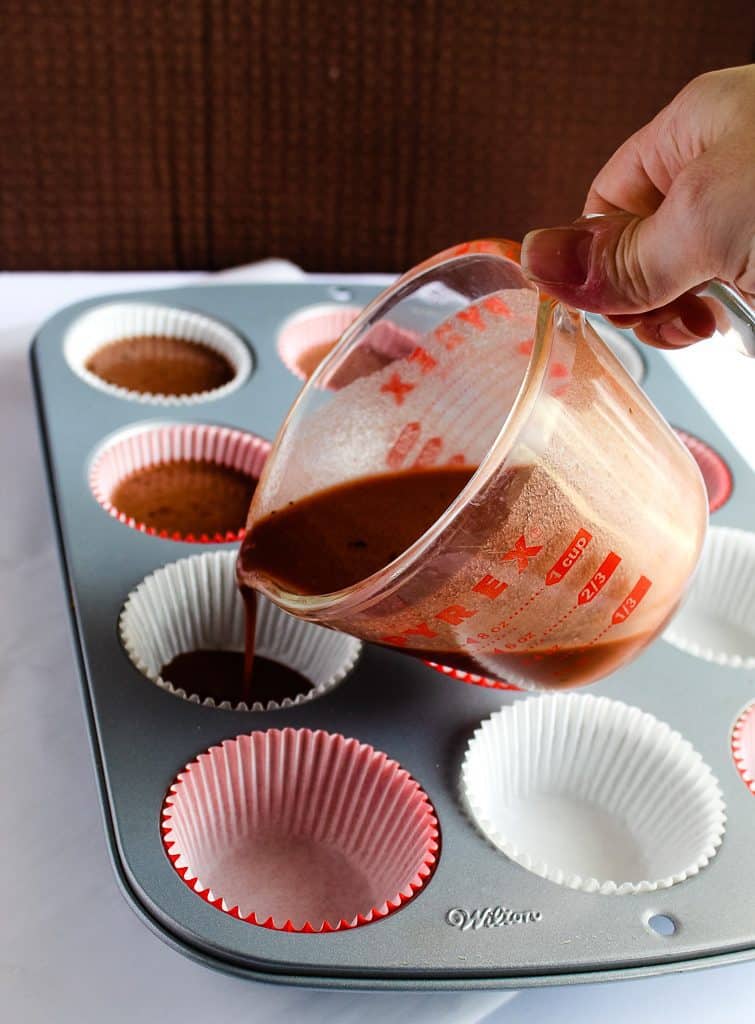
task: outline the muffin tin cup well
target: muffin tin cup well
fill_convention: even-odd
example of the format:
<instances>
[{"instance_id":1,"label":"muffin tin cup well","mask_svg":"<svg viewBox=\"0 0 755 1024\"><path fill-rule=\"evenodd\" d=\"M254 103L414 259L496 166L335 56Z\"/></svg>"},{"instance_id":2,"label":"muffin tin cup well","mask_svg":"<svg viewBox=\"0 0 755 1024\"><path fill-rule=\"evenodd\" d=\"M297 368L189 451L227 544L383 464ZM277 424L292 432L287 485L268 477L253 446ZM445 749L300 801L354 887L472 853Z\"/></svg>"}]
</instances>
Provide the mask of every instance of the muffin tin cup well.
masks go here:
<instances>
[{"instance_id":1,"label":"muffin tin cup well","mask_svg":"<svg viewBox=\"0 0 755 1024\"><path fill-rule=\"evenodd\" d=\"M738 717L732 732L732 754L737 771L750 792L755 794L755 702L751 702Z\"/></svg>"},{"instance_id":2,"label":"muffin tin cup well","mask_svg":"<svg viewBox=\"0 0 755 1024\"><path fill-rule=\"evenodd\" d=\"M230 428L200 424L165 424L128 429L112 438L95 454L89 468L89 484L92 494L103 509L121 523L147 534L173 540L203 543L222 543L238 541L244 536L243 524L237 529L219 533L184 534L179 531L160 530L147 523L139 521L116 507L111 500L119 484L138 470L168 462L189 460L226 466L248 476L256 482L260 476L271 447L269 442L255 435Z\"/></svg>"},{"instance_id":3,"label":"muffin tin cup well","mask_svg":"<svg viewBox=\"0 0 755 1024\"><path fill-rule=\"evenodd\" d=\"M718 781L693 747L670 727L637 708L603 697L560 694L529 698L494 713L475 733L466 751L461 780L463 800L475 824L491 843L525 869L558 884L588 893L627 895L667 888L697 873L710 862L722 840L725 827L724 803Z\"/></svg>"},{"instance_id":4,"label":"muffin tin cup well","mask_svg":"<svg viewBox=\"0 0 755 1024\"><path fill-rule=\"evenodd\" d=\"M710 513L717 512L729 499L733 489L733 479L731 471L725 461L710 445L693 435L678 428L674 428L677 435L690 452L699 468L708 494L709 508Z\"/></svg>"},{"instance_id":5,"label":"muffin tin cup well","mask_svg":"<svg viewBox=\"0 0 755 1024\"><path fill-rule=\"evenodd\" d=\"M320 730L286 728L242 735L208 750L187 766L171 786L163 808L163 842L174 867L194 892L218 909L251 924L282 931L331 932L367 924L398 910L422 888L434 869L438 854L437 820L426 794L408 773L386 755L359 741Z\"/></svg>"},{"instance_id":6,"label":"muffin tin cup well","mask_svg":"<svg viewBox=\"0 0 755 1024\"><path fill-rule=\"evenodd\" d=\"M361 642L352 637L291 617L261 596L257 597L256 653L297 671L312 684L313 689L281 701L254 702L250 707L246 703L202 697L175 686L161 676L161 669L180 654L200 650L244 651L244 607L235 582L236 550L208 552L171 563L146 577L128 597L120 617L119 628L123 645L135 667L156 685L185 700L211 707L244 711L268 711L299 705L322 696L338 685L354 667L361 651Z\"/></svg>"},{"instance_id":7,"label":"muffin tin cup well","mask_svg":"<svg viewBox=\"0 0 755 1024\"><path fill-rule=\"evenodd\" d=\"M356 318L361 311L361 307L352 305L320 304L297 312L286 320L278 333L277 351L285 366L297 377L303 381L310 377L319 363L336 343L346 329Z\"/></svg>"},{"instance_id":8,"label":"muffin tin cup well","mask_svg":"<svg viewBox=\"0 0 755 1024\"><path fill-rule=\"evenodd\" d=\"M226 397L242 385L250 375L254 364L249 348L238 334L225 325L205 315L191 311L157 304L136 302L118 302L97 306L78 317L66 331L63 341L63 352L69 367L87 384L110 395L136 402L164 406L185 406ZM86 364L93 355L107 344L142 336L177 338L190 344L202 344L222 356L235 371L231 380L219 387L197 393L177 395L137 391L110 383L89 370Z\"/></svg>"},{"instance_id":9,"label":"muffin tin cup well","mask_svg":"<svg viewBox=\"0 0 755 1024\"><path fill-rule=\"evenodd\" d=\"M699 565L684 603L664 633L664 638L677 648L691 655L722 666L747 669L755 669L755 533L728 527L711 527L708 532Z\"/></svg>"}]
</instances>

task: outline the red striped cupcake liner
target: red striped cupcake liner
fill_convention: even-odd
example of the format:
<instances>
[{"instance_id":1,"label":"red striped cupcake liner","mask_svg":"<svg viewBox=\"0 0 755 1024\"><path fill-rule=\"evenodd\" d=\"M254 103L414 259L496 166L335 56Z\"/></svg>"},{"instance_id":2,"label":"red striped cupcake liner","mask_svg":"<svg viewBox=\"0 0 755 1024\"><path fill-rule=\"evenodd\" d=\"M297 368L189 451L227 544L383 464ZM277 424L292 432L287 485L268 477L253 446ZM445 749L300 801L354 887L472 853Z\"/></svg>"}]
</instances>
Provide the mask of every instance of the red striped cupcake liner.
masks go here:
<instances>
[{"instance_id":1,"label":"red striped cupcake liner","mask_svg":"<svg viewBox=\"0 0 755 1024\"><path fill-rule=\"evenodd\" d=\"M432 874L438 859L438 823L428 797L412 777L385 754L356 740L318 730L286 728L242 735L206 750L180 773L167 794L162 811L163 840L168 857L184 883L205 902L240 921L278 931L312 933L340 931L371 923L399 910L421 890Z\"/></svg>"},{"instance_id":2,"label":"red striped cupcake liner","mask_svg":"<svg viewBox=\"0 0 755 1024\"><path fill-rule=\"evenodd\" d=\"M730 468L721 456L707 443L683 430L674 428L676 434L688 449L700 469L708 495L709 511L713 513L722 507L728 500L731 495L733 487L733 478Z\"/></svg>"},{"instance_id":3,"label":"red striped cupcake liner","mask_svg":"<svg viewBox=\"0 0 755 1024\"><path fill-rule=\"evenodd\" d=\"M255 435L227 427L199 424L174 424L144 427L128 430L109 440L94 457L89 470L89 484L92 494L103 509L120 522L145 534L175 541L209 544L235 542L244 538L244 528L218 533L197 535L157 529L117 509L111 500L118 485L131 474L146 467L174 461L197 461L223 465L245 474L256 481L260 476L271 447L269 442Z\"/></svg>"},{"instance_id":4,"label":"red striped cupcake liner","mask_svg":"<svg viewBox=\"0 0 755 1024\"><path fill-rule=\"evenodd\" d=\"M497 690L522 692L521 688L513 684L498 680L467 672L431 661L423 659L425 665L442 674L459 681L474 685Z\"/></svg>"}]
</instances>

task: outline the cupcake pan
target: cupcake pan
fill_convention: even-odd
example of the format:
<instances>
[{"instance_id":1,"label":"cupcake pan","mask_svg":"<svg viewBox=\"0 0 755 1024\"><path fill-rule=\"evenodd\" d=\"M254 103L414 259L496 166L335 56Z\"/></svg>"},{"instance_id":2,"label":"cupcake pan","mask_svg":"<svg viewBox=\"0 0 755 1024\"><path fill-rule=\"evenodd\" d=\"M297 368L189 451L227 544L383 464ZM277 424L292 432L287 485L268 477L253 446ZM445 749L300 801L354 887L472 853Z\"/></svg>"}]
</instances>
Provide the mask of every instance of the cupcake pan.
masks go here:
<instances>
[{"instance_id":1,"label":"cupcake pan","mask_svg":"<svg viewBox=\"0 0 755 1024\"><path fill-rule=\"evenodd\" d=\"M704 870L666 889L612 897L552 883L514 862L482 836L463 808L458 788L466 745L482 721L500 708L539 699L459 682L395 652L367 646L351 674L319 699L272 711L221 710L177 698L146 680L122 646L116 625L127 596L160 567L197 554L196 544L146 536L103 514L86 485L89 466L106 441L125 431L154 426L147 408L92 387L72 370L62 350L67 330L100 300L64 309L42 328L33 347L32 360L45 454L109 844L115 872L124 893L143 921L174 947L203 963L244 976L310 986L361 988L509 987L624 978L755 957L755 876L750 865L755 841L755 803L739 774L732 746L732 726L753 696L752 669L723 666L659 640L634 663L589 691L636 707L666 723L697 751L720 783L728 819L722 843ZM385 753L415 780L428 797L439 824L439 855L432 876L406 904L368 925L329 933L303 934L250 925L200 898L180 876L166 853L159 821L167 794L178 774L201 754L241 735L290 728L341 734ZM327 284L202 286L130 297L129 301L190 308L253 340L254 373L218 401L160 409L161 424L213 423L271 439L302 384L282 362L275 345L282 326L298 311L333 301ZM733 472L734 487L730 500L711 516L713 525L752 531L755 485L752 472L681 384L660 352L646 349L644 388L669 421L715 448ZM645 926L657 914L670 916L679 927L666 938ZM350 303L363 307L377 292L373 286L350 285Z\"/></svg>"}]
</instances>

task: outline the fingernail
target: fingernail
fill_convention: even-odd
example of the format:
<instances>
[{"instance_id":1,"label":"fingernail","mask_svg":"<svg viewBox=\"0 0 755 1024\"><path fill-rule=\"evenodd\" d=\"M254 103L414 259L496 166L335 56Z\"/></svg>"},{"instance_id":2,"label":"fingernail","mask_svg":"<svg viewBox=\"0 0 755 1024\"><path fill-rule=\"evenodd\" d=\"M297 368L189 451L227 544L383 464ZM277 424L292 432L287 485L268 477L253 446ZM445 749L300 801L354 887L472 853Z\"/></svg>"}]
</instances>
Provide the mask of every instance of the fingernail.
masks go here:
<instances>
[{"instance_id":1,"label":"fingernail","mask_svg":"<svg viewBox=\"0 0 755 1024\"><path fill-rule=\"evenodd\" d=\"M524 237L521 257L523 269L531 277L546 284L561 284L573 286L583 285L588 278L590 249L593 241L593 233L583 228L567 228L541 229L529 233Z\"/></svg>"},{"instance_id":2,"label":"fingernail","mask_svg":"<svg viewBox=\"0 0 755 1024\"><path fill-rule=\"evenodd\" d=\"M701 336L688 328L680 316L667 323L658 326L658 334L666 344L676 347L684 347L696 341L700 340Z\"/></svg>"}]
</instances>

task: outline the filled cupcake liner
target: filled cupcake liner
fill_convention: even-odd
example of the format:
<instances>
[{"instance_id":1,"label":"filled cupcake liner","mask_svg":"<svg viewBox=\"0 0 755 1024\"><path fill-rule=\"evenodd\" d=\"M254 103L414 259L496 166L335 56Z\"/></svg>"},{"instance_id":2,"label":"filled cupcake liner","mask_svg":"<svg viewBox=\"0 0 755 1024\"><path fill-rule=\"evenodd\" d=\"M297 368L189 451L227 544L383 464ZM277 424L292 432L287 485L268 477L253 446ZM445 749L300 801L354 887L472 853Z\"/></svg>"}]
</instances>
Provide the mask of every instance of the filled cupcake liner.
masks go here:
<instances>
[{"instance_id":1,"label":"filled cupcake liner","mask_svg":"<svg viewBox=\"0 0 755 1024\"><path fill-rule=\"evenodd\" d=\"M684 603L664 633L664 639L686 653L723 666L748 669L755 668L755 533L728 527L711 527L708 532L699 565Z\"/></svg>"},{"instance_id":2,"label":"filled cupcake liner","mask_svg":"<svg viewBox=\"0 0 755 1024\"><path fill-rule=\"evenodd\" d=\"M89 385L108 394L136 402L165 406L191 405L224 397L242 385L252 371L252 358L249 348L237 334L225 325L202 314L177 308L148 303L118 302L99 306L81 315L68 329L63 339L63 353L71 369ZM189 343L201 343L223 356L235 371L232 379L220 387L192 394L174 395L137 391L109 383L88 369L86 363L94 353L109 343L146 335L153 335L178 338Z\"/></svg>"},{"instance_id":3,"label":"filled cupcake liner","mask_svg":"<svg viewBox=\"0 0 755 1024\"><path fill-rule=\"evenodd\" d=\"M283 324L278 336L278 352L285 365L300 379L305 380L313 375L317 367L313 367L308 374L302 364L308 353L324 344L337 342L361 311L360 307L333 305L319 305L297 312ZM339 390L361 377L377 372L395 360L404 358L413 352L419 342L416 334L386 320L381 320L371 326L360 343L339 366L316 385L331 390ZM329 353L322 352L321 361Z\"/></svg>"},{"instance_id":4,"label":"filled cupcake liner","mask_svg":"<svg viewBox=\"0 0 755 1024\"><path fill-rule=\"evenodd\" d=\"M361 312L361 307L352 305L321 304L297 312L285 321L278 334L277 347L280 358L289 370L301 380L306 380L309 375L301 368L301 359L313 349L330 342L335 343Z\"/></svg>"},{"instance_id":5,"label":"filled cupcake liner","mask_svg":"<svg viewBox=\"0 0 755 1024\"><path fill-rule=\"evenodd\" d=\"M559 694L529 698L497 711L478 728L468 746L461 774L462 800L473 821L491 843L525 869L558 884L589 893L622 895L667 888L696 874L709 863L721 843L725 828L725 807L718 781L693 747L669 726L639 709L604 697Z\"/></svg>"},{"instance_id":6,"label":"filled cupcake liner","mask_svg":"<svg viewBox=\"0 0 755 1024\"><path fill-rule=\"evenodd\" d=\"M468 672L428 660L423 660L425 665L442 674L459 681L485 688L507 691L521 692L521 688L513 684Z\"/></svg>"},{"instance_id":7,"label":"filled cupcake liner","mask_svg":"<svg viewBox=\"0 0 755 1024\"><path fill-rule=\"evenodd\" d=\"M330 932L371 923L399 909L421 889L433 872L438 856L438 826L430 800L414 779L388 756L359 741L319 730L285 728L242 735L209 749L188 765L171 786L163 807L163 839L169 857L184 882L207 903L243 921L273 929L292 932Z\"/></svg>"},{"instance_id":8,"label":"filled cupcake liner","mask_svg":"<svg viewBox=\"0 0 755 1024\"><path fill-rule=\"evenodd\" d=\"M733 488L733 480L731 470L721 456L710 446L700 439L678 428L674 428L677 435L690 452L698 466L702 475L708 496L709 510L711 514L721 508L730 498Z\"/></svg>"},{"instance_id":9,"label":"filled cupcake liner","mask_svg":"<svg viewBox=\"0 0 755 1024\"><path fill-rule=\"evenodd\" d=\"M123 645L135 667L144 675L163 689L185 700L205 706L244 711L266 711L298 705L322 696L338 685L353 668L361 651L362 643L353 637L292 617L259 594L257 598L255 653L285 665L303 675L314 687L309 691L281 701L255 702L250 706L243 702L217 701L210 697L204 698L175 686L161 676L161 669L179 654L200 650L244 651L244 605L235 582L236 551L216 551L189 557L167 565L146 577L128 597L120 617L119 628Z\"/></svg>"},{"instance_id":10,"label":"filled cupcake liner","mask_svg":"<svg viewBox=\"0 0 755 1024\"><path fill-rule=\"evenodd\" d=\"M755 702L751 702L738 717L733 730L731 744L732 754L737 771L751 793L755 794Z\"/></svg>"},{"instance_id":11,"label":"filled cupcake liner","mask_svg":"<svg viewBox=\"0 0 755 1024\"><path fill-rule=\"evenodd\" d=\"M245 528L209 535L183 534L177 531L159 530L128 515L115 507L111 499L118 485L132 473L150 466L173 461L196 461L220 464L242 472L256 481L260 476L271 447L269 442L255 435L226 427L198 424L160 424L126 430L107 441L95 455L89 469L89 486L94 497L106 512L126 525L149 535L180 541L203 543L224 543L241 540Z\"/></svg>"}]
</instances>

